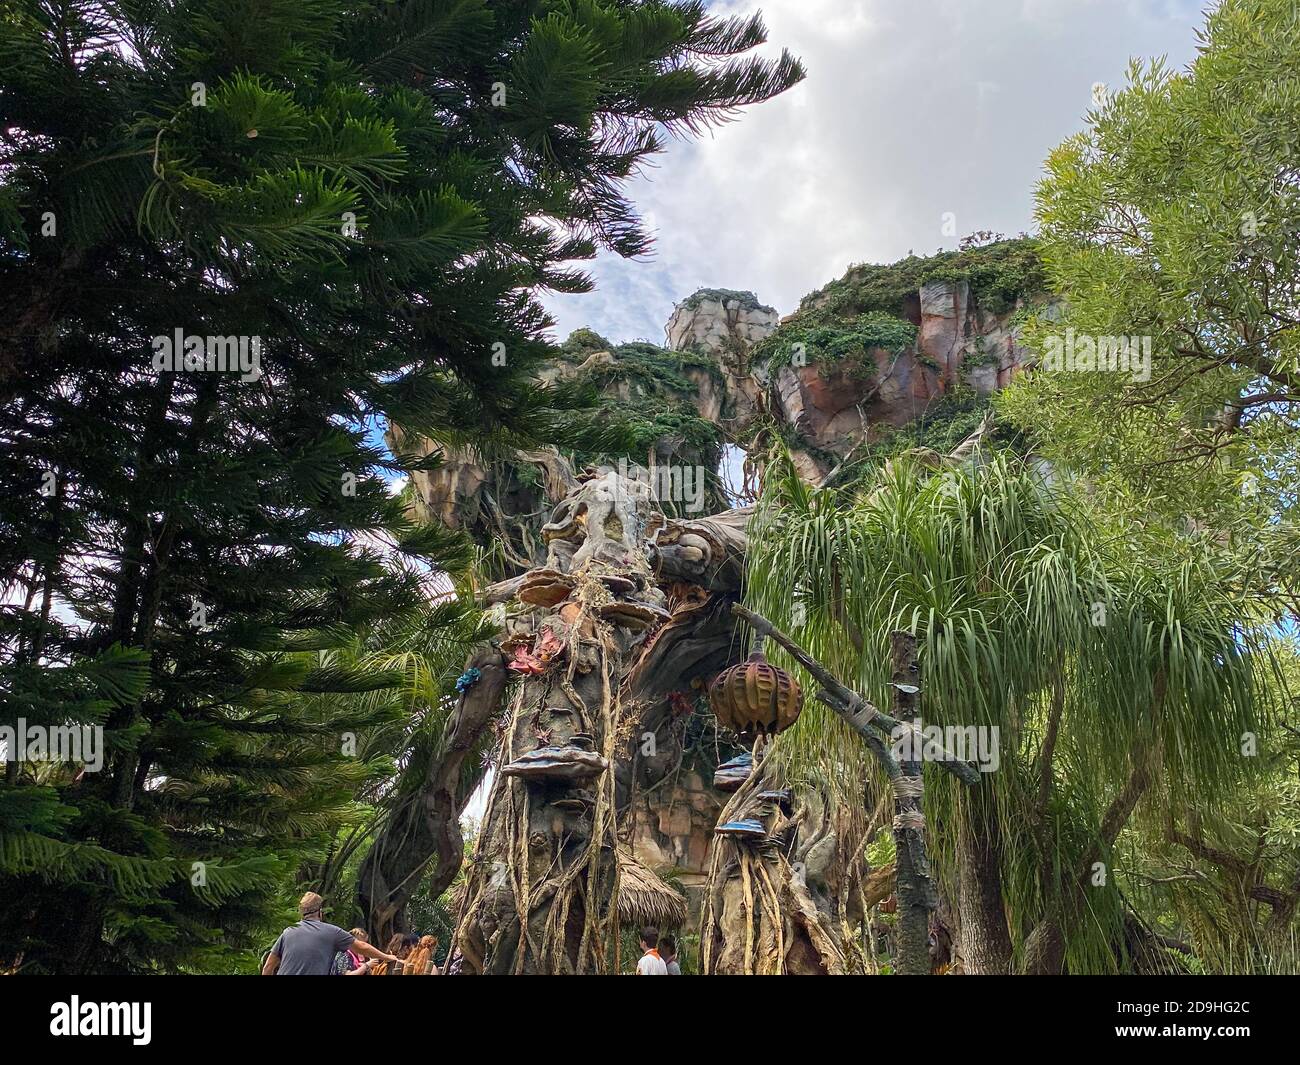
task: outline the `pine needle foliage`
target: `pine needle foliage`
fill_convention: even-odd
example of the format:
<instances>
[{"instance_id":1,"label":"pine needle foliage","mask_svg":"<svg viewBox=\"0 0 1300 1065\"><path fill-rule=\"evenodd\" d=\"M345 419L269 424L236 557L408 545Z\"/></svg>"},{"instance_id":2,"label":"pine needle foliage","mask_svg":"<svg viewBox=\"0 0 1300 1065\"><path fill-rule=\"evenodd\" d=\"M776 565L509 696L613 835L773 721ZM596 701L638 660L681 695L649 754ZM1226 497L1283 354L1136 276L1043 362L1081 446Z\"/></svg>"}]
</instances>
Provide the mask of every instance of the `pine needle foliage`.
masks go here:
<instances>
[{"instance_id":1,"label":"pine needle foliage","mask_svg":"<svg viewBox=\"0 0 1300 1065\"><path fill-rule=\"evenodd\" d=\"M604 0L7 0L0 11L0 607L0 724L80 723L104 728L104 769L10 761L0 787L0 921L5 969L111 973L231 966L265 937L302 869L319 864L387 763L345 753L345 736L379 730L414 706L381 694L432 683L407 658L355 653L356 641L391 619L420 613L472 559L461 536L414 524L391 482L432 461L390 454L377 444L385 417L414 433L496 447L617 444L626 430L596 416L584 390L540 387L535 370L552 352L537 291L589 289L578 263L603 247L628 256L649 246L621 184L671 136L691 133L790 87L803 71L787 54L769 62L744 55L766 37L760 20L714 18L702 3Z\"/></svg>"}]
</instances>

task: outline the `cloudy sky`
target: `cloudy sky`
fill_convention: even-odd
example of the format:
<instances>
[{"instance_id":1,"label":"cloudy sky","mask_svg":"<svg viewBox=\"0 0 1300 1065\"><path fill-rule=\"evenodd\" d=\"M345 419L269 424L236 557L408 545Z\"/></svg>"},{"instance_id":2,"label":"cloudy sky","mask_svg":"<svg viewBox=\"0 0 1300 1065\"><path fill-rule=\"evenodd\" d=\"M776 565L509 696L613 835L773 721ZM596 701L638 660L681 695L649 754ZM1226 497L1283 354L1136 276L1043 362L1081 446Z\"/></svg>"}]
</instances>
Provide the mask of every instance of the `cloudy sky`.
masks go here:
<instances>
[{"instance_id":1,"label":"cloudy sky","mask_svg":"<svg viewBox=\"0 0 1300 1065\"><path fill-rule=\"evenodd\" d=\"M695 142L676 142L630 190L658 243L650 260L630 262L606 255L591 268L599 287L589 295L548 297L559 339L584 324L616 341L644 338L659 342L673 303L702 286L749 289L784 314L794 309L802 295L841 275L854 262L891 262L913 250L926 255L977 229L1013 234L1032 230L1032 193L1047 151L1080 127L1095 83L1122 86L1130 57L1164 56L1178 68L1192 59L1204 0L721 0L712 6L718 14L764 11L772 53L785 46L804 60L809 76L799 86ZM956 237L942 232L945 212L954 213Z\"/></svg>"}]
</instances>

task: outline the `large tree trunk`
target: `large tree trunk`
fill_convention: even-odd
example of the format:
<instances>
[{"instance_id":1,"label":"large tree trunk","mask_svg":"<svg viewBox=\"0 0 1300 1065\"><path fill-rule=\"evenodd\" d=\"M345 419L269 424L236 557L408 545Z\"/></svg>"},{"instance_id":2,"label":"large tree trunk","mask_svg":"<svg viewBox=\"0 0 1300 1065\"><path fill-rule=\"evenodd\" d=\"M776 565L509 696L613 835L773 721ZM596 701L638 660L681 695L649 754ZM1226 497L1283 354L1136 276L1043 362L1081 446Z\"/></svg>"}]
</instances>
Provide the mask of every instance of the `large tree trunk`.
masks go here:
<instances>
[{"instance_id":1,"label":"large tree trunk","mask_svg":"<svg viewBox=\"0 0 1300 1065\"><path fill-rule=\"evenodd\" d=\"M993 808L993 798L987 778L969 792L969 805L963 811L957 827L958 883L958 908L960 915L960 943L965 972L974 975L1007 975L1011 970L1013 949L1003 901L1001 871L1002 851L1000 826Z\"/></svg>"},{"instance_id":2,"label":"large tree trunk","mask_svg":"<svg viewBox=\"0 0 1300 1065\"><path fill-rule=\"evenodd\" d=\"M507 603L507 643L522 681L510 696L510 713L491 796L463 899L454 945L464 974L607 972L618 929L618 843L638 787L653 787L680 764L684 738L677 724L682 701L734 658L733 623L724 609L740 584L747 510L694 521L664 521L644 484L608 471L585 480L562 502L542 532L548 544L547 564L493 588L488 598Z\"/></svg>"},{"instance_id":3,"label":"large tree trunk","mask_svg":"<svg viewBox=\"0 0 1300 1065\"><path fill-rule=\"evenodd\" d=\"M407 931L404 908L423 877L428 876L430 896L436 897L451 884L462 862L464 848L459 818L473 790L462 785L464 760L498 710L507 679L504 657L496 650L487 647L471 657L466 667L479 670L479 680L461 696L427 769L422 788L396 806L363 861L357 880L357 900L373 942L384 947L394 932Z\"/></svg>"},{"instance_id":4,"label":"large tree trunk","mask_svg":"<svg viewBox=\"0 0 1300 1065\"><path fill-rule=\"evenodd\" d=\"M798 796L799 809L792 814L762 795L783 788L759 749L755 751L756 764L748 780L736 791L719 816L719 824L746 819L760 820L769 830L763 842L718 836L712 849L707 896L701 918L701 950L703 970L706 975L839 975L845 971L843 943L831 915L815 896L816 885L826 883L826 865L833 857L835 834L801 833L801 824L809 815L809 803L819 803L822 798L814 793Z\"/></svg>"}]
</instances>

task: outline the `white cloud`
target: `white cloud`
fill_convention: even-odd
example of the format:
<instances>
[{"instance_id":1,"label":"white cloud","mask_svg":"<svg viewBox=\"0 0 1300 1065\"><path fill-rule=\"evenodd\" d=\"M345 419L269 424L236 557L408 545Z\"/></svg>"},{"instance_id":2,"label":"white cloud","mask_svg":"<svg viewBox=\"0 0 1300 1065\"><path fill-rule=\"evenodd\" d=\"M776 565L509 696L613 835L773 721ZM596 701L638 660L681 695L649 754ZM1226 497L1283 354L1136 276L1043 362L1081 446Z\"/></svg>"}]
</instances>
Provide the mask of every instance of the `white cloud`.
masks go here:
<instances>
[{"instance_id":1,"label":"white cloud","mask_svg":"<svg viewBox=\"0 0 1300 1065\"><path fill-rule=\"evenodd\" d=\"M676 143L630 188L642 213L652 218L658 247L651 261L629 262L605 255L592 265L599 289L589 295L547 297L560 337L585 324L616 341L642 337L660 342L672 304L702 285L749 289L787 314L801 296L842 274L853 262L886 262L956 244L940 232L944 212L955 212L957 236L985 228L1011 235L1031 228L1032 193L1047 151L1080 127L1095 82L1120 85L1130 57L1164 55L1178 67L1194 56L1194 28L1203 21L1202 4L1189 0L768 0L730 0L713 5L717 14L764 10L773 55L784 45L804 60L809 78L784 96L754 108L699 141Z\"/></svg>"}]
</instances>

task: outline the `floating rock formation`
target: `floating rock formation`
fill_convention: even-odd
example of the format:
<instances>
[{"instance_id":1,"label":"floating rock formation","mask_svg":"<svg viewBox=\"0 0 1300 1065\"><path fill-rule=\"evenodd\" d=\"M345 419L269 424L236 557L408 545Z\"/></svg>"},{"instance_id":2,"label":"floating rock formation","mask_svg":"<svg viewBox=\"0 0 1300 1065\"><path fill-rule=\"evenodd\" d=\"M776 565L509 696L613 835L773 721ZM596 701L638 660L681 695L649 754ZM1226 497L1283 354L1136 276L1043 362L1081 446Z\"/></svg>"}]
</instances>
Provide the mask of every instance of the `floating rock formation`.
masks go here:
<instances>
[{"instance_id":1,"label":"floating rock formation","mask_svg":"<svg viewBox=\"0 0 1300 1065\"><path fill-rule=\"evenodd\" d=\"M889 266L855 266L843 278L810 295L752 353L755 375L768 378L776 415L790 441L801 475L818 483L856 450L893 430L931 416L946 404L980 405L995 390L1005 386L1031 355L1018 336L1028 313L1053 314L1057 303L1044 293L1045 279L1031 241L1022 239L995 243L923 259L914 257Z\"/></svg>"},{"instance_id":2,"label":"floating rock formation","mask_svg":"<svg viewBox=\"0 0 1300 1065\"><path fill-rule=\"evenodd\" d=\"M666 327L667 347L678 351L696 349L718 354L730 353L743 354L776 329L781 317L774 308L761 304L752 292L723 289L700 289L675 307Z\"/></svg>"}]
</instances>

